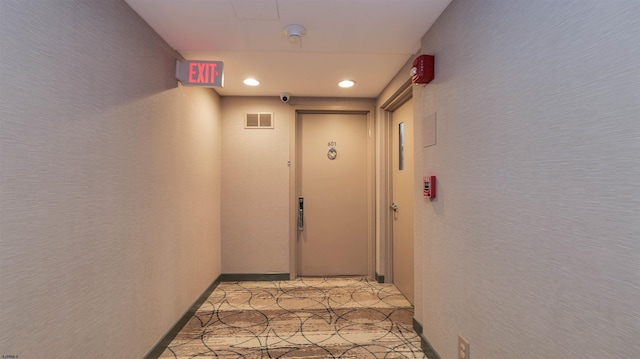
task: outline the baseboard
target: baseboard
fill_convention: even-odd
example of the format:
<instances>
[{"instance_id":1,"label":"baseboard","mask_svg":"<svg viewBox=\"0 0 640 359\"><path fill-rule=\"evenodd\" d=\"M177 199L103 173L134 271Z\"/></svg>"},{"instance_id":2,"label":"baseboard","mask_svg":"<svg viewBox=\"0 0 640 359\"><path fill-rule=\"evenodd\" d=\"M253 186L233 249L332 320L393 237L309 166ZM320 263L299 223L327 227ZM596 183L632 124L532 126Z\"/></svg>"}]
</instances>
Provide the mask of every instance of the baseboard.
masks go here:
<instances>
[{"instance_id":1,"label":"baseboard","mask_svg":"<svg viewBox=\"0 0 640 359\"><path fill-rule=\"evenodd\" d=\"M201 295L174 325L143 358L146 359L157 359L166 349L171 342L193 316L195 313L212 293L221 281L222 274L213 281L213 282Z\"/></svg>"},{"instance_id":2,"label":"baseboard","mask_svg":"<svg viewBox=\"0 0 640 359\"><path fill-rule=\"evenodd\" d=\"M290 280L290 273L249 273L245 274L241 273L237 274L228 274L222 274L220 278L221 282L249 281L275 281Z\"/></svg>"},{"instance_id":3,"label":"baseboard","mask_svg":"<svg viewBox=\"0 0 640 359\"><path fill-rule=\"evenodd\" d=\"M421 324L413 317L413 328L416 333L420 336L421 340L421 348L424 353L428 359L440 359L440 357L423 334L423 328Z\"/></svg>"},{"instance_id":4,"label":"baseboard","mask_svg":"<svg viewBox=\"0 0 640 359\"><path fill-rule=\"evenodd\" d=\"M414 317L412 322L414 331L419 335L422 335L423 333L423 328L421 324L417 321L415 317Z\"/></svg>"},{"instance_id":5,"label":"baseboard","mask_svg":"<svg viewBox=\"0 0 640 359\"><path fill-rule=\"evenodd\" d=\"M384 275L379 275L376 271L375 276L375 280L379 283L384 283Z\"/></svg>"}]
</instances>

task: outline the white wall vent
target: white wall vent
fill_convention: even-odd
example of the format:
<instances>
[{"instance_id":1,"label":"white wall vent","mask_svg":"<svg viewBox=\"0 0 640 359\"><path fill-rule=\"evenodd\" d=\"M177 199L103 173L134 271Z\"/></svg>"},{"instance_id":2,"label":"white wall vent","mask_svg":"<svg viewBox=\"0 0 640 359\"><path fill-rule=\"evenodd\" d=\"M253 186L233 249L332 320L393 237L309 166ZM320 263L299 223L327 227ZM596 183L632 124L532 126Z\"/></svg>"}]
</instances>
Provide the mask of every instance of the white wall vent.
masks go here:
<instances>
[{"instance_id":1,"label":"white wall vent","mask_svg":"<svg viewBox=\"0 0 640 359\"><path fill-rule=\"evenodd\" d=\"M273 112L259 112L257 113L245 113L245 128L249 129L251 128L270 129L274 128L273 123Z\"/></svg>"}]
</instances>

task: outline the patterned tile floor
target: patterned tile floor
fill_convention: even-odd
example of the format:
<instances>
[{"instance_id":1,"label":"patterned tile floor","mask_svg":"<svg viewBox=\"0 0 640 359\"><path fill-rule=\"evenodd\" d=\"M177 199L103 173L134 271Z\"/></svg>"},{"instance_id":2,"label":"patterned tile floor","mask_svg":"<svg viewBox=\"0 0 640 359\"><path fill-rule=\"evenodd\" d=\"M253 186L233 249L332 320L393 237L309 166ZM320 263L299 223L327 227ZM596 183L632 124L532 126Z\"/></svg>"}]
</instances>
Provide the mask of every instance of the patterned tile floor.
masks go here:
<instances>
[{"instance_id":1,"label":"patterned tile floor","mask_svg":"<svg viewBox=\"0 0 640 359\"><path fill-rule=\"evenodd\" d=\"M420 339L412 329L413 307L394 285L383 284L364 278L306 278L293 281L253 282L225 282L220 284L162 354L159 358L426 358L420 349Z\"/></svg>"}]
</instances>

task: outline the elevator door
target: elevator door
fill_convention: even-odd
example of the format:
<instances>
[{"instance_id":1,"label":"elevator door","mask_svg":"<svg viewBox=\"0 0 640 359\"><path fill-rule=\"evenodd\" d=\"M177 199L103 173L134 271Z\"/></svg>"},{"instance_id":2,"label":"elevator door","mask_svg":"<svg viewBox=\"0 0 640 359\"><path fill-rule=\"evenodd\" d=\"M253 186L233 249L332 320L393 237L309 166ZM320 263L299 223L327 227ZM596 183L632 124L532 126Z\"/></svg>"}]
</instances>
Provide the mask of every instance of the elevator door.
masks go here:
<instances>
[{"instance_id":1,"label":"elevator door","mask_svg":"<svg viewBox=\"0 0 640 359\"><path fill-rule=\"evenodd\" d=\"M367 114L299 114L297 120L297 131L298 195L304 199L304 211L303 228L298 230L297 254L298 266L298 275L306 276L353 275L368 275L368 242L367 163Z\"/></svg>"},{"instance_id":2,"label":"elevator door","mask_svg":"<svg viewBox=\"0 0 640 359\"><path fill-rule=\"evenodd\" d=\"M413 162L413 102L409 100L392 113L392 194L393 204L395 208L393 218L393 282L412 304L414 300L414 264L413 229L414 218L413 181L414 177Z\"/></svg>"}]
</instances>

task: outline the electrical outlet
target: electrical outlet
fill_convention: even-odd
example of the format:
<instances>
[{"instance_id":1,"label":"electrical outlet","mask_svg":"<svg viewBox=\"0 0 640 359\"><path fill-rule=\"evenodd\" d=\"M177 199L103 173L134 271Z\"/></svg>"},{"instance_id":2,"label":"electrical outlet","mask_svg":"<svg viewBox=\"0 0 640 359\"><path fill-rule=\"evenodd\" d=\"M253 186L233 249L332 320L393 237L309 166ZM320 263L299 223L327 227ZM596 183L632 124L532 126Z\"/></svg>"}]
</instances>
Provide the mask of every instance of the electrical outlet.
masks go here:
<instances>
[{"instance_id":1,"label":"electrical outlet","mask_svg":"<svg viewBox=\"0 0 640 359\"><path fill-rule=\"evenodd\" d=\"M461 336L459 336L458 339L458 359L470 359L470 346L468 341L466 340Z\"/></svg>"}]
</instances>

